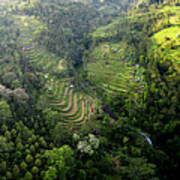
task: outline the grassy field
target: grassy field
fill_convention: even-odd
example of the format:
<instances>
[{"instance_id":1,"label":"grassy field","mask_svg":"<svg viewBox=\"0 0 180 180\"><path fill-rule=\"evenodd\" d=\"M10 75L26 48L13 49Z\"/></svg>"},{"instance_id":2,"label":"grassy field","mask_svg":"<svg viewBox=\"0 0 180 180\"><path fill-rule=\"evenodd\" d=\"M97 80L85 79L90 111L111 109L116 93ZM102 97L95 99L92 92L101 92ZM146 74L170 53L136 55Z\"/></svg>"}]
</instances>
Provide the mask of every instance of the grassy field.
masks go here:
<instances>
[{"instance_id":1,"label":"grassy field","mask_svg":"<svg viewBox=\"0 0 180 180\"><path fill-rule=\"evenodd\" d=\"M156 48L158 46L165 55L171 56L173 60L180 60L180 26L173 26L175 27L170 27L162 30L156 33L153 37L153 39L156 43L157 44Z\"/></svg>"},{"instance_id":2,"label":"grassy field","mask_svg":"<svg viewBox=\"0 0 180 180\"><path fill-rule=\"evenodd\" d=\"M164 29L157 32L152 36L152 40L154 43L153 49L154 51L159 50L166 56L170 56L170 58L174 61L179 62L180 58L180 7L171 8L167 7L166 7L163 9L170 11L172 11L172 15L169 18L169 27L165 28Z\"/></svg>"}]
</instances>

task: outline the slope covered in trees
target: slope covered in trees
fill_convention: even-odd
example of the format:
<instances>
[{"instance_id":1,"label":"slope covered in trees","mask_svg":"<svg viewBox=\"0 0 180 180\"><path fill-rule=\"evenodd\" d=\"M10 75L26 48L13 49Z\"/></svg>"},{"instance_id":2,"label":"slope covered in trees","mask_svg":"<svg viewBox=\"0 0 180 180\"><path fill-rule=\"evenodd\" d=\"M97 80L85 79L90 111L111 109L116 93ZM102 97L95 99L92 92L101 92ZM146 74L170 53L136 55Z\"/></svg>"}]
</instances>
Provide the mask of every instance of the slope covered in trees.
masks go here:
<instances>
[{"instance_id":1,"label":"slope covered in trees","mask_svg":"<svg viewBox=\"0 0 180 180\"><path fill-rule=\"evenodd\" d=\"M75 180L122 180L126 179L133 180L161 180L178 179L178 173L180 157L179 125L180 79L179 63L180 57L179 51L180 39L180 8L178 0L161 1L145 0L50 0L10 0L6 1L0 0L0 7L0 153L0 180L31 180L35 179L52 180L62 179Z\"/></svg>"},{"instance_id":2,"label":"slope covered in trees","mask_svg":"<svg viewBox=\"0 0 180 180\"><path fill-rule=\"evenodd\" d=\"M180 20L179 13L180 8L177 6L169 6L165 4L159 9L151 9L151 11L146 13L142 13L141 10L126 17L117 19L109 25L101 27L91 34L95 41L92 45L90 53L85 60L90 81L94 81L98 89L99 88L104 88L104 81L110 85L105 87L109 91L104 94L107 102L111 103L111 110L116 112L118 116L128 116L132 125L141 129L141 130L149 133L157 149L161 150L162 156L161 162L159 158L159 168L161 175L168 171L172 179L176 178L170 173L179 174L175 167L170 170L163 167L162 163L168 163L170 160L178 168L178 141L175 140L178 135L179 128L178 121L179 114L178 110L179 106L179 87L178 83L179 79L179 31L180 33L179 24ZM122 72L126 78L114 84L118 87L124 85L125 96L123 93L117 92L115 98L111 97L109 90ZM129 71L124 67L125 65L132 66L137 65L134 73L131 72L133 76L135 87L130 86L130 92L133 93L133 97L128 93L126 92L130 82L130 77L126 74ZM141 86L138 82L144 82L140 92L139 90L135 97L136 87ZM138 72L140 72L141 76L137 77ZM124 80L129 79L128 84ZM98 65L102 62L102 66ZM103 94L101 90L99 94ZM95 71L97 67L98 72ZM117 65L117 59L119 64Z\"/></svg>"}]
</instances>

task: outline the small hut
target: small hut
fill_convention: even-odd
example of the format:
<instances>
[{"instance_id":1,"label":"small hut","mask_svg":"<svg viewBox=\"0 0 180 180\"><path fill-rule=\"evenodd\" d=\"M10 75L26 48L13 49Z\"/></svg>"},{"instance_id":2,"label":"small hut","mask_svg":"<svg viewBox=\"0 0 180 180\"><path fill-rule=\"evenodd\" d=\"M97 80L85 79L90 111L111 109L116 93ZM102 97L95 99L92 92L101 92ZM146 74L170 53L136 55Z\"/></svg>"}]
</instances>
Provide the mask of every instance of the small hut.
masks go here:
<instances>
[{"instance_id":1,"label":"small hut","mask_svg":"<svg viewBox=\"0 0 180 180\"><path fill-rule=\"evenodd\" d=\"M72 83L70 86L70 88L74 88L75 87Z\"/></svg>"}]
</instances>

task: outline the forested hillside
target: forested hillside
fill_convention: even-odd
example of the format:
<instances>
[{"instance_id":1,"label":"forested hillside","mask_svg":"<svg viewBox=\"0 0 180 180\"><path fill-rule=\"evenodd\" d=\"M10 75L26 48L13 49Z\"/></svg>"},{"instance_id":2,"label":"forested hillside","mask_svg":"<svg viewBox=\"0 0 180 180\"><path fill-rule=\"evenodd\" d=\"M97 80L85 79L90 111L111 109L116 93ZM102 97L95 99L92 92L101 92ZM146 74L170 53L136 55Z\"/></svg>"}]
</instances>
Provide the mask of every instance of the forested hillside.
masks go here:
<instances>
[{"instance_id":1,"label":"forested hillside","mask_svg":"<svg viewBox=\"0 0 180 180\"><path fill-rule=\"evenodd\" d=\"M180 103L180 7L180 0L42 0L0 0L0 180L127 180L179 180L180 144Z\"/></svg>"}]
</instances>

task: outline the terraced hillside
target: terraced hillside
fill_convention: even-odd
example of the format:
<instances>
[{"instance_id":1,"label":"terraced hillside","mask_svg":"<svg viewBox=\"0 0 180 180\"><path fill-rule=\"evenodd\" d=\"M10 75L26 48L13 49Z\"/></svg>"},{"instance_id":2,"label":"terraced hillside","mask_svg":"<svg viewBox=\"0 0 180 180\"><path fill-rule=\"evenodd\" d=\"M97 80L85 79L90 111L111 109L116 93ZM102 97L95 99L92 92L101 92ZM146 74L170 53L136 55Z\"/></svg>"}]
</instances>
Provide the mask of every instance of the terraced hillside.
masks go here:
<instances>
[{"instance_id":1,"label":"terraced hillside","mask_svg":"<svg viewBox=\"0 0 180 180\"><path fill-rule=\"evenodd\" d=\"M174 61L179 61L180 59L180 7L176 6L172 7L166 6L160 9L153 9L149 12L144 13L138 12L134 17L133 13L126 17L120 17L116 19L111 23L105 26L100 27L96 31L91 34L92 38L95 40L96 46L93 46L89 55L89 58L87 58L85 64L86 64L85 68L87 71L89 80L94 83L97 88L103 89L106 93L111 94L115 94L121 92L134 95L137 94L141 94L146 85L143 81L144 77L143 78L144 69L135 62L140 62L142 59L135 59L141 54L141 49L137 51L136 42L142 41L142 47L147 45L143 44L143 34L141 33L144 22L148 21L147 22L148 26L143 29L144 32L152 43L152 47L147 50L154 53L161 51L165 56L169 56ZM129 29L127 29L127 22L129 26Z\"/></svg>"},{"instance_id":2,"label":"terraced hillside","mask_svg":"<svg viewBox=\"0 0 180 180\"><path fill-rule=\"evenodd\" d=\"M14 17L16 25L20 28L20 32L19 41L21 45L24 57L29 59L29 63L30 63L34 66L38 67L43 70L44 73L61 73L66 70L66 66L65 61L58 57L54 54L50 52L44 47L39 45L37 42L39 35L42 31L46 30L46 26L40 22L32 16L31 17L25 16L16 16ZM61 63L61 67L60 69L58 65L60 61Z\"/></svg>"},{"instance_id":3,"label":"terraced hillside","mask_svg":"<svg viewBox=\"0 0 180 180\"><path fill-rule=\"evenodd\" d=\"M70 83L70 80L59 80L55 78L54 79L50 78L48 82L47 87L47 95L50 102L50 105L53 111L58 111L61 117L63 124L69 123L75 125L80 125L84 123L92 117L92 116L96 111L96 103L94 99L90 96L81 93L76 91L74 85Z\"/></svg>"},{"instance_id":4,"label":"terraced hillside","mask_svg":"<svg viewBox=\"0 0 180 180\"><path fill-rule=\"evenodd\" d=\"M137 63L135 66L129 65L131 64L127 62L123 62L122 59L123 54L122 49L123 44L122 43L110 42L103 42L105 43L100 43L93 51L91 54L91 61L87 64L86 69L88 73L88 77L90 81L94 83L96 87L101 89L105 91L104 92L112 95L120 92L134 95L134 93L140 94L144 88L145 84L143 82L143 73L144 71L142 67L141 69Z\"/></svg>"},{"instance_id":5,"label":"terraced hillside","mask_svg":"<svg viewBox=\"0 0 180 180\"><path fill-rule=\"evenodd\" d=\"M33 17L23 16L15 16L14 18L17 26L20 28L20 33L19 40L21 44L23 56L28 59L29 63L34 67L38 67L43 72L43 76L45 80L46 84L44 89L47 90L45 96L47 96L49 101L49 105L54 111L58 111L60 120L63 124L67 124L80 125L84 123L92 117L96 110L96 103L94 99L86 94L76 91L74 86L75 85L71 84L71 79L56 78L66 73L67 68L65 59L61 58L50 52L42 45L39 45L37 42L38 37L42 30L46 30L46 26Z\"/></svg>"}]
</instances>

